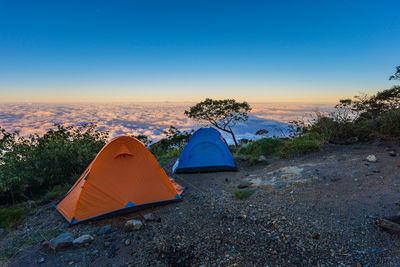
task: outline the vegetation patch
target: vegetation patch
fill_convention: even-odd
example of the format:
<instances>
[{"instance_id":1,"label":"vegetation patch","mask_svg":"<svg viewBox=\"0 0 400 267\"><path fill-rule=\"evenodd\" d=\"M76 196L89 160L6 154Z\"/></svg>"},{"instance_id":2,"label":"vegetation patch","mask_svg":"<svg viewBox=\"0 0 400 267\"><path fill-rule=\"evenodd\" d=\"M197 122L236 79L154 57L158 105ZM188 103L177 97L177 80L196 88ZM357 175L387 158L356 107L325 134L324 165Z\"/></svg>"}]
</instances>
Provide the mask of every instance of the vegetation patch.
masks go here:
<instances>
[{"instance_id":1,"label":"vegetation patch","mask_svg":"<svg viewBox=\"0 0 400 267\"><path fill-rule=\"evenodd\" d=\"M233 194L234 198L241 200L249 198L254 192L253 190L245 189L238 189L236 190L235 190Z\"/></svg>"},{"instance_id":2,"label":"vegetation patch","mask_svg":"<svg viewBox=\"0 0 400 267\"><path fill-rule=\"evenodd\" d=\"M0 208L0 228L4 228L9 229L14 227L20 223L24 217L28 210L27 208Z\"/></svg>"}]
</instances>

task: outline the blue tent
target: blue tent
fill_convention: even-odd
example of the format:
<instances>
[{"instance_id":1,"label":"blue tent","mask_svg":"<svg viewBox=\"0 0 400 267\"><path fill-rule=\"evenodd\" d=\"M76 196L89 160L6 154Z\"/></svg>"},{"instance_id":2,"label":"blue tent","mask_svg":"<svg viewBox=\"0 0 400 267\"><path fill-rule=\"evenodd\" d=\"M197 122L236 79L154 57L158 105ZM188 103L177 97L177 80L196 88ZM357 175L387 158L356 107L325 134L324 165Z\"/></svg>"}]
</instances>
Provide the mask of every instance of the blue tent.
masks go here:
<instances>
[{"instance_id":1,"label":"blue tent","mask_svg":"<svg viewBox=\"0 0 400 267\"><path fill-rule=\"evenodd\" d=\"M179 158L173 166L173 173L196 172L221 171L237 170L231 153L225 140L217 130L213 128L201 128L192 135L188 143L184 148Z\"/></svg>"}]
</instances>

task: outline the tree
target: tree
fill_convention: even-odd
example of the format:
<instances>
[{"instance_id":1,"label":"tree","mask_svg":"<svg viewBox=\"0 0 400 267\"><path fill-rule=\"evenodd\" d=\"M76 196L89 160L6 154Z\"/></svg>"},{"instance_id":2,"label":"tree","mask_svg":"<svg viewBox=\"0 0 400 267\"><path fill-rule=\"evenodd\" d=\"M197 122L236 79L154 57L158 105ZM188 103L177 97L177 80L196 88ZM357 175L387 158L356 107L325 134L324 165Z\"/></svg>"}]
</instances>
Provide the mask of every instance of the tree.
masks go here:
<instances>
[{"instance_id":1,"label":"tree","mask_svg":"<svg viewBox=\"0 0 400 267\"><path fill-rule=\"evenodd\" d=\"M185 115L192 119L199 121L205 121L209 123L218 129L231 134L233 139L236 146L238 145L232 128L237 122L242 121L246 121L248 117L247 113L251 111L250 105L246 102L237 102L233 99L215 100L208 98L199 103L184 112Z\"/></svg>"},{"instance_id":2,"label":"tree","mask_svg":"<svg viewBox=\"0 0 400 267\"><path fill-rule=\"evenodd\" d=\"M153 142L150 137L147 136L143 134L138 134L140 135L133 135L131 136L137 139L141 142L147 147L149 147L152 143Z\"/></svg>"},{"instance_id":3,"label":"tree","mask_svg":"<svg viewBox=\"0 0 400 267\"><path fill-rule=\"evenodd\" d=\"M391 75L389 79L392 80L392 79L396 80L400 80L400 66L397 66L396 69L396 71L394 75Z\"/></svg>"}]
</instances>

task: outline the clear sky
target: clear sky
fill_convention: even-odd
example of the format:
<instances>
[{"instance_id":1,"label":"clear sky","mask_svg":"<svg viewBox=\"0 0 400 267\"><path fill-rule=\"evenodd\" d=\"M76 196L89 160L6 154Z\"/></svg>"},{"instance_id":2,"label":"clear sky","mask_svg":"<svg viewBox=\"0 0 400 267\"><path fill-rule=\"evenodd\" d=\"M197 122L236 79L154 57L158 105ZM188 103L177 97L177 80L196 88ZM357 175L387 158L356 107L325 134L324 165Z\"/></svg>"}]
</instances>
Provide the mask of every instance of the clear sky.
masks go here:
<instances>
[{"instance_id":1,"label":"clear sky","mask_svg":"<svg viewBox=\"0 0 400 267\"><path fill-rule=\"evenodd\" d=\"M391 87L394 83L388 80L396 65L400 65L400 1L320 1L219 1L193 0L171 1L167 0L97 1L36 1L0 0L0 101L37 101L41 102L94 101L197 101L206 97L219 98L233 98L255 102L336 102L339 98L350 97L360 92L370 93L377 90Z\"/></svg>"}]
</instances>

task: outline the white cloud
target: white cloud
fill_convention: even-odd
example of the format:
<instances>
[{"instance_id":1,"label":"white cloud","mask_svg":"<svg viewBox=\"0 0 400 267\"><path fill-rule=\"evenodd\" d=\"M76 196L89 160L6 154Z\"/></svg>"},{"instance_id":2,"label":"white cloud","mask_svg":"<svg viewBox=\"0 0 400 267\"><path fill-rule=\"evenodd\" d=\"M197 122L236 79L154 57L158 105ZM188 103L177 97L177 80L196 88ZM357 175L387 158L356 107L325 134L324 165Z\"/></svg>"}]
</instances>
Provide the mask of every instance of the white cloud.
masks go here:
<instances>
[{"instance_id":1,"label":"white cloud","mask_svg":"<svg viewBox=\"0 0 400 267\"><path fill-rule=\"evenodd\" d=\"M34 133L42 134L52 127L54 123L60 123L66 125L87 123L91 122L96 124L101 130L109 130L111 137L119 135L143 134L148 135L155 140L163 137L162 131L172 125L183 130L202 127L201 125L187 118L183 113L191 104L179 103L134 103L130 104L122 103L112 103L98 104L88 103L66 104L34 103L0 103L0 126L9 131L20 130L22 135L27 136ZM234 128L239 138L249 138L254 137L255 132L260 129L268 129L271 135L276 135L286 127L285 122L309 116L315 109L326 110L331 107L327 105L293 104L251 104L253 110L249 122L239 124ZM229 141L231 138L225 135Z\"/></svg>"}]
</instances>

